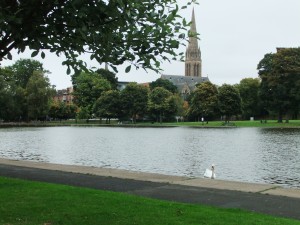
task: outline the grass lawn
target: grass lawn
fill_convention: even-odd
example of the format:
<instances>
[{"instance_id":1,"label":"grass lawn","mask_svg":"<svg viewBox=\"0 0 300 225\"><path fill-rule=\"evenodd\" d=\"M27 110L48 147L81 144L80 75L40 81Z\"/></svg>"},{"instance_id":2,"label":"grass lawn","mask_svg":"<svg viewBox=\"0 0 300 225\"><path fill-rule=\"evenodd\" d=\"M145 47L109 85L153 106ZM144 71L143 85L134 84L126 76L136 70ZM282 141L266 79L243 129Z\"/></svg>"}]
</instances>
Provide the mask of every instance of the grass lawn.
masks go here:
<instances>
[{"instance_id":1,"label":"grass lawn","mask_svg":"<svg viewBox=\"0 0 300 225\"><path fill-rule=\"evenodd\" d=\"M233 124L238 127L283 127L281 128L288 127L296 127L300 128L300 120L289 120L289 122L288 123L284 122L282 123L278 123L277 120L267 120L265 124L264 120L262 124L260 120L252 121L248 120L250 121L230 121L231 124ZM221 121L209 121L206 125L206 123L205 121L202 125L202 122L189 122L169 123L165 123L165 125L170 124L168 125L188 126L202 126L207 127L205 126L214 127L221 127L223 126Z\"/></svg>"},{"instance_id":2,"label":"grass lawn","mask_svg":"<svg viewBox=\"0 0 300 225\"><path fill-rule=\"evenodd\" d=\"M199 122L167 122L160 124L161 123L139 122L136 124L128 123L120 125L115 121L112 121L111 124L105 124L105 123L104 119L101 125L99 121L91 121L87 124L85 120L78 121L76 124L76 122L71 120L72 121L52 122L46 123L49 125L85 125L90 126L94 125L99 126L103 125L108 126L144 126L148 127L173 126L184 126L211 127L227 127L225 126L224 126L222 121L209 121L208 123L204 122L205 123ZM230 124L235 126L238 127L268 127L266 128L273 127L295 127L300 128L300 120L290 120L287 124L285 121L282 123L278 123L277 120L266 120L268 121L262 123L261 120L257 120L253 121L248 120L246 121L230 121Z\"/></svg>"},{"instance_id":3,"label":"grass lawn","mask_svg":"<svg viewBox=\"0 0 300 225\"><path fill-rule=\"evenodd\" d=\"M296 224L300 224L300 221L272 217L266 215L258 214L236 209L224 209L197 205L185 204L149 199L125 194L59 185L26 181L15 179L0 177L0 224L3 225L59 225L98 225L105 224L109 225L117 224L122 225L126 224L131 225L135 224L172 225L180 224L184 225L195 224L231 224L255 225L257 224L268 225L285 224L283 225Z\"/></svg>"},{"instance_id":4,"label":"grass lawn","mask_svg":"<svg viewBox=\"0 0 300 225\"><path fill-rule=\"evenodd\" d=\"M104 119L101 124L100 121L94 120L90 120L87 124L86 120L78 120L77 122L74 120L64 120L60 122L59 121L45 122L47 123L42 122L34 123L35 122L29 123L20 123L22 124L14 123L6 123L0 124L0 128L3 127L13 127L42 126L40 127L47 126L111 126L134 127L166 127L170 126L170 127L174 126L197 127L252 127L273 128L271 127L278 128L300 128L300 120L289 120L288 123L284 121L283 123L278 123L277 120L269 120L261 122L261 120L249 121L251 120L243 121L230 121L230 126L223 125L223 121L209 121L208 123L204 122L205 123L199 122L165 122L161 124L160 123L140 122L133 124L127 121L122 124L118 124L116 120L112 120L110 124L106 124Z\"/></svg>"}]
</instances>

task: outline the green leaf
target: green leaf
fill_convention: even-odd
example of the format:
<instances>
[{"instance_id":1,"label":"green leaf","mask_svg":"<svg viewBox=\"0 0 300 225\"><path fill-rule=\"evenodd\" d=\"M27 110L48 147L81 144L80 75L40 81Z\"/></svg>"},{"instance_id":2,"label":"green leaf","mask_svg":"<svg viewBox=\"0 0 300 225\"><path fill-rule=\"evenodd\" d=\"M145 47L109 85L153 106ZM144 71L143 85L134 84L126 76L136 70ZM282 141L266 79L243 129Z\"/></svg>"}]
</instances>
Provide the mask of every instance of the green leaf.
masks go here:
<instances>
[{"instance_id":1,"label":"green leaf","mask_svg":"<svg viewBox=\"0 0 300 225\"><path fill-rule=\"evenodd\" d=\"M24 45L20 47L20 52L24 53L23 52L25 51L26 47L26 46Z\"/></svg>"},{"instance_id":2,"label":"green leaf","mask_svg":"<svg viewBox=\"0 0 300 225\"><path fill-rule=\"evenodd\" d=\"M34 57L38 55L39 51L33 51L31 55L31 57Z\"/></svg>"},{"instance_id":3,"label":"green leaf","mask_svg":"<svg viewBox=\"0 0 300 225\"><path fill-rule=\"evenodd\" d=\"M7 53L7 58L10 60L12 60L12 56L10 52Z\"/></svg>"},{"instance_id":4,"label":"green leaf","mask_svg":"<svg viewBox=\"0 0 300 225\"><path fill-rule=\"evenodd\" d=\"M45 53L43 52L41 52L41 56L43 60L45 57Z\"/></svg>"},{"instance_id":5,"label":"green leaf","mask_svg":"<svg viewBox=\"0 0 300 225\"><path fill-rule=\"evenodd\" d=\"M129 65L125 70L126 73L130 72L131 68L131 65Z\"/></svg>"},{"instance_id":6,"label":"green leaf","mask_svg":"<svg viewBox=\"0 0 300 225\"><path fill-rule=\"evenodd\" d=\"M183 33L182 32L179 36L180 39L184 39L185 38L185 34Z\"/></svg>"},{"instance_id":7,"label":"green leaf","mask_svg":"<svg viewBox=\"0 0 300 225\"><path fill-rule=\"evenodd\" d=\"M68 76L71 72L71 70L69 66L67 70L67 74Z\"/></svg>"},{"instance_id":8,"label":"green leaf","mask_svg":"<svg viewBox=\"0 0 300 225\"><path fill-rule=\"evenodd\" d=\"M114 71L116 74L118 72L117 68L115 66L111 65L111 67Z\"/></svg>"}]
</instances>

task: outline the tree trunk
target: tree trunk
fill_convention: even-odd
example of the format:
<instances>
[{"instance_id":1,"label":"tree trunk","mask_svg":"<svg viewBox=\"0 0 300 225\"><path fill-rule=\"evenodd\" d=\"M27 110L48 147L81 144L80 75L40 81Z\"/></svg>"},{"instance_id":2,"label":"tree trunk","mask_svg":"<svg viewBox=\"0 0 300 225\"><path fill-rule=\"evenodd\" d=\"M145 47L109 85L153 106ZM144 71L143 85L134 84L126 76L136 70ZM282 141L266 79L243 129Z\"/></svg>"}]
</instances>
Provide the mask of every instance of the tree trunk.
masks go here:
<instances>
[{"instance_id":1,"label":"tree trunk","mask_svg":"<svg viewBox=\"0 0 300 225\"><path fill-rule=\"evenodd\" d=\"M279 112L278 119L278 123L282 123L283 121L283 116L281 112Z\"/></svg>"},{"instance_id":2,"label":"tree trunk","mask_svg":"<svg viewBox=\"0 0 300 225\"><path fill-rule=\"evenodd\" d=\"M135 112L132 116L132 121L135 125L136 123L136 116Z\"/></svg>"},{"instance_id":3,"label":"tree trunk","mask_svg":"<svg viewBox=\"0 0 300 225\"><path fill-rule=\"evenodd\" d=\"M162 124L162 113L160 111L160 119L159 117L160 121L160 124Z\"/></svg>"}]
</instances>

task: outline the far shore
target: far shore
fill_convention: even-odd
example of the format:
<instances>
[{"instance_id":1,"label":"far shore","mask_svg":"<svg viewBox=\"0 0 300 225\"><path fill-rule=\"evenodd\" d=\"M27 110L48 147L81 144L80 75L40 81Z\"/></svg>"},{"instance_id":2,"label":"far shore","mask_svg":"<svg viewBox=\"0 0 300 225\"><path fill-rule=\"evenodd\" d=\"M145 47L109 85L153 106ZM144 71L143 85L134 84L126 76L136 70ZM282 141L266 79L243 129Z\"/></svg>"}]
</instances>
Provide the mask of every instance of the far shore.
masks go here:
<instances>
[{"instance_id":1,"label":"far shore","mask_svg":"<svg viewBox=\"0 0 300 225\"><path fill-rule=\"evenodd\" d=\"M227 128L250 127L273 128L300 128L300 120L285 120L281 123L278 123L277 120L264 120L242 121L231 121L228 123L224 123L224 121L215 121L193 122L165 122L161 123L155 122L141 122L133 123L130 121L126 121L121 123L116 120L112 120L111 123L106 123L104 119L100 124L100 120L89 120L88 122L85 120L76 121L74 120L64 120L60 121L56 121L44 122L40 121L24 122L0 122L0 128L21 127L44 127L67 126L88 126L111 127L155 127L159 128L170 127L181 127L204 128Z\"/></svg>"}]
</instances>

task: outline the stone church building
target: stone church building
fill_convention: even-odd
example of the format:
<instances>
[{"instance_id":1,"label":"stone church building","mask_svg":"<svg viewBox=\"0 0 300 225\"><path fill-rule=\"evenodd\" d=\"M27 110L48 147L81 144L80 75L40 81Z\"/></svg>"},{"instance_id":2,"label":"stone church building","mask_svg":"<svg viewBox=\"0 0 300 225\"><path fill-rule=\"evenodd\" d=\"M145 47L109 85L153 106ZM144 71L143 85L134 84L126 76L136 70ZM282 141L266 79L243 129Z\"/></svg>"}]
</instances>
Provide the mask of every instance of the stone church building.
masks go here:
<instances>
[{"instance_id":1,"label":"stone church building","mask_svg":"<svg viewBox=\"0 0 300 225\"><path fill-rule=\"evenodd\" d=\"M196 85L202 82L209 81L208 77L202 77L202 63L200 47L198 45L198 39L193 36L189 38L189 43L186 50L185 57L185 75L161 75L161 78L168 80L174 84L178 89L181 95L184 99L195 89ZM191 27L189 33L193 34L197 34L194 8L192 14Z\"/></svg>"}]
</instances>

